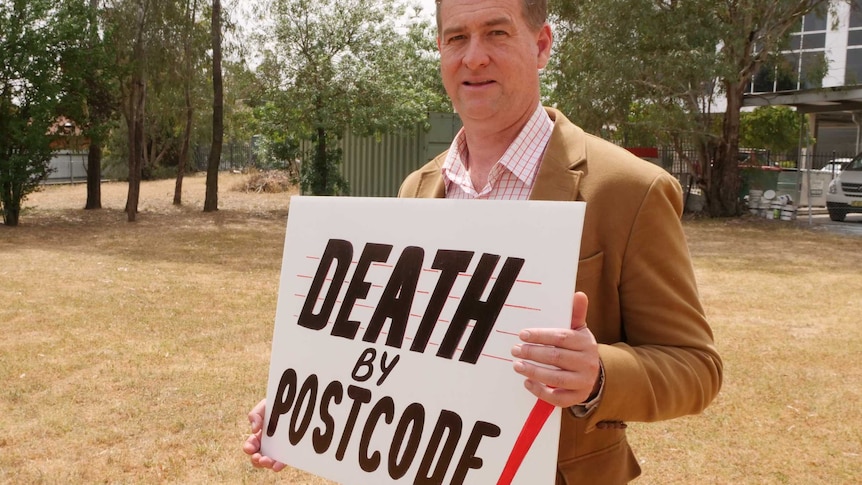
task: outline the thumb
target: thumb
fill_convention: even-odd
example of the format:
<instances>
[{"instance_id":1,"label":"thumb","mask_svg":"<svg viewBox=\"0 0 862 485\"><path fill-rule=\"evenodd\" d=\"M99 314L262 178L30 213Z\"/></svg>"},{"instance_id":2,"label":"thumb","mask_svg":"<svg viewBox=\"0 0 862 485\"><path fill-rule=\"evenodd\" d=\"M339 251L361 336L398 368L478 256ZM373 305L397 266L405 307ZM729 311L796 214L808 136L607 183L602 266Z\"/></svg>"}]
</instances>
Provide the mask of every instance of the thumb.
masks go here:
<instances>
[{"instance_id":1,"label":"thumb","mask_svg":"<svg viewBox=\"0 0 862 485\"><path fill-rule=\"evenodd\" d=\"M571 329L577 330L587 327L586 318L588 307L588 299L585 293L581 292L576 292L574 296L571 321Z\"/></svg>"}]
</instances>

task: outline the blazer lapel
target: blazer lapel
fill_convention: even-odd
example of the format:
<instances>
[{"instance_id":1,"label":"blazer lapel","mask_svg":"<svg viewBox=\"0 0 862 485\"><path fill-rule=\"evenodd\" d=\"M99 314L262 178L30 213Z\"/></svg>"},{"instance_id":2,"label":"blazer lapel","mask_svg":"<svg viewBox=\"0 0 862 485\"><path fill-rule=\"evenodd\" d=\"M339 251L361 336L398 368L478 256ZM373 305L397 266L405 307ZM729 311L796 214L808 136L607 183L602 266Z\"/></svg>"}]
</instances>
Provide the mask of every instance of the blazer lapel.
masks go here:
<instances>
[{"instance_id":1,"label":"blazer lapel","mask_svg":"<svg viewBox=\"0 0 862 485\"><path fill-rule=\"evenodd\" d=\"M546 108L549 115L554 122L554 129L550 140L537 174L536 179L530 198L531 200L562 201L578 199L581 179L586 158L584 148L583 132L568 120L557 110Z\"/></svg>"},{"instance_id":2,"label":"blazer lapel","mask_svg":"<svg viewBox=\"0 0 862 485\"><path fill-rule=\"evenodd\" d=\"M445 160L446 152L435 158L434 163L427 165L422 170L416 190L413 196L421 198L445 198L445 189L444 180L441 174L442 160Z\"/></svg>"}]
</instances>

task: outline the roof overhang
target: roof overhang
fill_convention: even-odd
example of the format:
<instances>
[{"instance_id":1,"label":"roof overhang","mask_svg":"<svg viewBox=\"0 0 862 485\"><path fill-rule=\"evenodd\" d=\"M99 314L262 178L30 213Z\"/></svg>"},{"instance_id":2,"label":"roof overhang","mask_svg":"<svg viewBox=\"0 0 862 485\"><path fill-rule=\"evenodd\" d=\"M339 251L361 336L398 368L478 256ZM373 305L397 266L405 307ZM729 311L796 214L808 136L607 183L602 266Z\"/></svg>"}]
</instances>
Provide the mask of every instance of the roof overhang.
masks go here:
<instances>
[{"instance_id":1,"label":"roof overhang","mask_svg":"<svg viewBox=\"0 0 862 485\"><path fill-rule=\"evenodd\" d=\"M743 107L772 106L791 106L796 108L799 113L807 113L856 112L862 111L862 86L849 86L822 88L806 90L756 94L746 94L743 99Z\"/></svg>"}]
</instances>

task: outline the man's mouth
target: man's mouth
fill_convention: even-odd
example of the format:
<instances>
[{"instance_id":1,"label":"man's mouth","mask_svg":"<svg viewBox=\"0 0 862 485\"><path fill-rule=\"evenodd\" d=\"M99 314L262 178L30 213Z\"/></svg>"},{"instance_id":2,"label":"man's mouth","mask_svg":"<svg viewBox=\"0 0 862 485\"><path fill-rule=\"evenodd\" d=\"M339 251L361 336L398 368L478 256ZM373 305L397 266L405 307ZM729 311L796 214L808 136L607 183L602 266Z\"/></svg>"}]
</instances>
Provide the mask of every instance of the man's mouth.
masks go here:
<instances>
[{"instance_id":1,"label":"man's mouth","mask_svg":"<svg viewBox=\"0 0 862 485\"><path fill-rule=\"evenodd\" d=\"M494 83L494 81L490 80L484 80L482 81L464 81L463 84L467 86L481 86L488 85Z\"/></svg>"}]
</instances>

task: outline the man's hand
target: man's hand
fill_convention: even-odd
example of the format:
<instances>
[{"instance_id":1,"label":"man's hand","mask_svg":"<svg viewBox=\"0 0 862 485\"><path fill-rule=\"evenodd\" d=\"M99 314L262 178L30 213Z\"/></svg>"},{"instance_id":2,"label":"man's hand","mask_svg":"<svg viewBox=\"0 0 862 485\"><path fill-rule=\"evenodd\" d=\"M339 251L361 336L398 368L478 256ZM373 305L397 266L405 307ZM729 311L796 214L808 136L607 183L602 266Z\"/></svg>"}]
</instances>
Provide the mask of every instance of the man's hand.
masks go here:
<instances>
[{"instance_id":1,"label":"man's hand","mask_svg":"<svg viewBox=\"0 0 862 485\"><path fill-rule=\"evenodd\" d=\"M260 453L261 437L265 413L266 399L259 402L251 411L248 416L251 427L252 434L247 438L243 445L243 451L250 456L251 462L255 468L268 468L277 472L283 469L286 465Z\"/></svg>"},{"instance_id":2,"label":"man's hand","mask_svg":"<svg viewBox=\"0 0 862 485\"><path fill-rule=\"evenodd\" d=\"M600 360L596 341L586 323L588 300L584 293L576 292L574 300L570 329L555 329L551 328L525 329L518 334L523 343L515 345L511 352L516 359L514 363L514 370L526 378L525 387L538 398L560 407L567 407L588 401L599 389Z\"/></svg>"}]
</instances>

